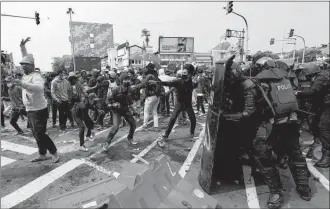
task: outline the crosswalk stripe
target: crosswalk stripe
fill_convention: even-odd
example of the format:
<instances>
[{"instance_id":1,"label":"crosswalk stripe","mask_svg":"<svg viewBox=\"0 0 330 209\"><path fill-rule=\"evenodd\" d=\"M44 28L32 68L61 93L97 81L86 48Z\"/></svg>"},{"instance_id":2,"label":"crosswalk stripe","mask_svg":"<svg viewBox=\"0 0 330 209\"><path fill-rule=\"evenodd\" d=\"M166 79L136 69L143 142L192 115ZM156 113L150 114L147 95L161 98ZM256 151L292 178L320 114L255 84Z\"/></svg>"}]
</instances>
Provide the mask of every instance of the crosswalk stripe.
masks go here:
<instances>
[{"instance_id":1,"label":"crosswalk stripe","mask_svg":"<svg viewBox=\"0 0 330 209\"><path fill-rule=\"evenodd\" d=\"M1 167L16 161L16 160L1 156Z\"/></svg>"},{"instance_id":2,"label":"crosswalk stripe","mask_svg":"<svg viewBox=\"0 0 330 209\"><path fill-rule=\"evenodd\" d=\"M73 159L47 173L15 191L1 198L1 208L11 208L24 201L31 197L40 191L45 188L56 180L63 176L67 173L73 170L84 163L82 160L74 159Z\"/></svg>"},{"instance_id":3,"label":"crosswalk stripe","mask_svg":"<svg viewBox=\"0 0 330 209\"><path fill-rule=\"evenodd\" d=\"M194 144L186 159L184 163L178 172L181 177L184 178L190 167L194 159L201 144L204 138L205 130L205 125L203 124L204 125L203 129L200 133L198 139Z\"/></svg>"},{"instance_id":4,"label":"crosswalk stripe","mask_svg":"<svg viewBox=\"0 0 330 209\"><path fill-rule=\"evenodd\" d=\"M325 177L313 166L313 162L312 159L306 158L307 165L309 170L316 179L318 179L318 180L329 192L329 180Z\"/></svg>"},{"instance_id":5,"label":"crosswalk stripe","mask_svg":"<svg viewBox=\"0 0 330 209\"><path fill-rule=\"evenodd\" d=\"M1 141L1 148L4 150L9 150L15 152L21 153L23 154L30 155L35 153L39 150L36 148L27 146L13 143L2 140Z\"/></svg>"},{"instance_id":6,"label":"crosswalk stripe","mask_svg":"<svg viewBox=\"0 0 330 209\"><path fill-rule=\"evenodd\" d=\"M261 208L260 207L259 201L255 185L254 179L251 173L251 167L246 165L243 165L242 167L244 178L244 180L246 191L247 200L249 208L257 209Z\"/></svg>"},{"instance_id":7,"label":"crosswalk stripe","mask_svg":"<svg viewBox=\"0 0 330 209\"><path fill-rule=\"evenodd\" d=\"M135 163L139 160L141 160L138 158L141 158L147 154L152 148L156 146L157 142L162 138L160 137L159 137L154 141L147 147L138 154L136 158L134 155L134 158L129 162L134 163ZM173 131L178 125L179 124L175 124L172 130Z\"/></svg>"}]
</instances>

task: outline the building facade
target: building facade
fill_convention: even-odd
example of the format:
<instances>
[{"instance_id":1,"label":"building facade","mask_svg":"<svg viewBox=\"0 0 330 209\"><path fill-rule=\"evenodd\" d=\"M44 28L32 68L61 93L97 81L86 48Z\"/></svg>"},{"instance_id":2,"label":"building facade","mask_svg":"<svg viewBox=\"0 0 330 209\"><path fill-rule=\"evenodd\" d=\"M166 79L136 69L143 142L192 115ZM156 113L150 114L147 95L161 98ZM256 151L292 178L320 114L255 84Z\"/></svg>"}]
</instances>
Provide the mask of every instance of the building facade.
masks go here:
<instances>
[{"instance_id":1,"label":"building facade","mask_svg":"<svg viewBox=\"0 0 330 209\"><path fill-rule=\"evenodd\" d=\"M238 46L233 45L228 42L224 41L223 41L220 43L215 47L211 50L211 53L213 64L216 64L214 63L220 60L227 59L236 53L238 53L239 48ZM240 59L239 53L238 56L235 57L234 61L239 62L241 58Z\"/></svg>"},{"instance_id":2,"label":"building facade","mask_svg":"<svg viewBox=\"0 0 330 209\"><path fill-rule=\"evenodd\" d=\"M111 24L87 23L89 22L72 22L71 29L72 27L72 32L73 42L71 41L71 37L69 38L71 45L74 44L74 50L76 56L91 57L99 57L103 58L103 57L107 56L108 49L114 46L113 25Z\"/></svg>"}]
</instances>

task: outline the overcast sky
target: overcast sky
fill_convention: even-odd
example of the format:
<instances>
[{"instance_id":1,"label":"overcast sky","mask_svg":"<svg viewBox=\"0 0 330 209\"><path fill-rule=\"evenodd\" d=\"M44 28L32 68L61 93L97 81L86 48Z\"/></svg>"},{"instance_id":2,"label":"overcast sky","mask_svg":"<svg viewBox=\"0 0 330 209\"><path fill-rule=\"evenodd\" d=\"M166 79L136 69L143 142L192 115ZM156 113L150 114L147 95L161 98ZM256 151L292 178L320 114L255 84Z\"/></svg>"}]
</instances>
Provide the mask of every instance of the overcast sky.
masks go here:
<instances>
[{"instance_id":1,"label":"overcast sky","mask_svg":"<svg viewBox=\"0 0 330 209\"><path fill-rule=\"evenodd\" d=\"M241 30L246 27L243 19L233 14L226 15L226 11L222 9L227 2L127 2L123 3L115 2L24 2L1 2L1 14L7 14L33 17L35 11L40 12L41 24L37 26L34 20L5 17L1 16L1 49L14 54L14 61L18 64L21 58L19 46L21 38L31 37L32 41L27 46L28 52L33 53L36 61L36 66L44 70L51 70L51 57L57 57L71 53L69 39L69 16L65 13L70 6L74 10L73 21L108 23L114 25L114 43L122 43L127 40L132 44L142 45L141 31L144 27L151 31L151 39L150 44L157 50L158 36L186 36L195 38L195 52L208 52L219 43L221 37L227 28L235 30ZM242 15L247 19L249 26L249 49L253 52L260 50L269 50L280 53L282 45L279 41L272 46L269 45L270 38L282 39L284 34L291 28L295 28L295 33L304 37L306 41L306 46L316 46L329 43L329 2L234 2L234 11ZM284 45L284 51L290 51L294 45ZM297 49L303 46L302 41L298 40ZM232 37L231 42L236 41Z\"/></svg>"}]
</instances>

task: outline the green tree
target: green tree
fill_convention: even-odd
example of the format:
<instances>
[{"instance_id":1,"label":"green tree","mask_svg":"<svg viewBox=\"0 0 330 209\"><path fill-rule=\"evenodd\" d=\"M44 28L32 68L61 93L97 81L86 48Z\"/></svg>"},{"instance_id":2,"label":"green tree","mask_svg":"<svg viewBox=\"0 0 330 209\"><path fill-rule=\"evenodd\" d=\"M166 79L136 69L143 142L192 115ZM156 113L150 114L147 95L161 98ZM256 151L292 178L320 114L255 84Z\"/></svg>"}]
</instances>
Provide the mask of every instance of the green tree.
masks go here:
<instances>
[{"instance_id":1,"label":"green tree","mask_svg":"<svg viewBox=\"0 0 330 209\"><path fill-rule=\"evenodd\" d=\"M53 57L54 61L52 65L53 71L56 72L59 70L61 70L67 72L67 71L70 72L74 71L73 60L71 56L65 56L61 57Z\"/></svg>"}]
</instances>

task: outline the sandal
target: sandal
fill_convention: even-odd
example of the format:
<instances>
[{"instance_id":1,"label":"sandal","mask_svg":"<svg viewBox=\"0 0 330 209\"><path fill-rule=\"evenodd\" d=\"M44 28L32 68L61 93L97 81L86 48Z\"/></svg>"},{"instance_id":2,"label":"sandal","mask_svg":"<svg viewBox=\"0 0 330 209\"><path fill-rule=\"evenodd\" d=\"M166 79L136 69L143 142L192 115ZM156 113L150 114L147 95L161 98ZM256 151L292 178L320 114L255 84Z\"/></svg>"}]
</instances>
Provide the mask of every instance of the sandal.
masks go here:
<instances>
[{"instance_id":1,"label":"sandal","mask_svg":"<svg viewBox=\"0 0 330 209\"><path fill-rule=\"evenodd\" d=\"M58 163L60 158L59 157L58 155L54 156L54 154L52 157L53 163Z\"/></svg>"},{"instance_id":2,"label":"sandal","mask_svg":"<svg viewBox=\"0 0 330 209\"><path fill-rule=\"evenodd\" d=\"M34 159L30 160L30 162L39 162L44 161L48 159L45 155L40 155L40 156Z\"/></svg>"}]
</instances>

